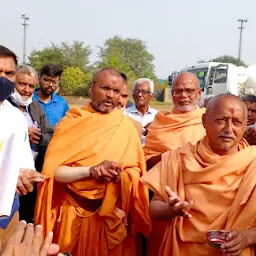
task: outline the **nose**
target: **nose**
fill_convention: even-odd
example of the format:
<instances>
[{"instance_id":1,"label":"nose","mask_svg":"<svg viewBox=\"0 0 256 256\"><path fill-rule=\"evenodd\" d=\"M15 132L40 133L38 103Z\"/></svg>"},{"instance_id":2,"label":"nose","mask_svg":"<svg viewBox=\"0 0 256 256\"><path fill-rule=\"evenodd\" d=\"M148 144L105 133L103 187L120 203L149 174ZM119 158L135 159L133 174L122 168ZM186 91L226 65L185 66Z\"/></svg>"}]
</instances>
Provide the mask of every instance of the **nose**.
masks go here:
<instances>
[{"instance_id":1,"label":"nose","mask_svg":"<svg viewBox=\"0 0 256 256\"><path fill-rule=\"evenodd\" d=\"M184 98L188 97L188 95L186 91L184 90L183 90L180 95L180 97Z\"/></svg>"},{"instance_id":2,"label":"nose","mask_svg":"<svg viewBox=\"0 0 256 256\"><path fill-rule=\"evenodd\" d=\"M228 120L226 123L225 131L228 133L233 133L233 125L232 120Z\"/></svg>"},{"instance_id":3,"label":"nose","mask_svg":"<svg viewBox=\"0 0 256 256\"><path fill-rule=\"evenodd\" d=\"M109 90L107 93L107 97L110 98L114 98L114 91L113 90Z\"/></svg>"},{"instance_id":4,"label":"nose","mask_svg":"<svg viewBox=\"0 0 256 256\"><path fill-rule=\"evenodd\" d=\"M25 85L24 88L24 92L29 92L29 85Z\"/></svg>"}]
</instances>

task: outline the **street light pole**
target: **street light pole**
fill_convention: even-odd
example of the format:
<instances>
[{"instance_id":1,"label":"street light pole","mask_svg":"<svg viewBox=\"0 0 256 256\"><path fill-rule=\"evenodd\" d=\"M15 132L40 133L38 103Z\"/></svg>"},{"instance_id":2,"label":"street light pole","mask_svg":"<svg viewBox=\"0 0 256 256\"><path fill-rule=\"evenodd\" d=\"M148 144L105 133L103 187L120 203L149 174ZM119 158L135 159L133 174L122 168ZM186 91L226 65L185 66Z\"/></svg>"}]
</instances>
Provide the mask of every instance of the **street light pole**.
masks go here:
<instances>
[{"instance_id":1,"label":"street light pole","mask_svg":"<svg viewBox=\"0 0 256 256\"><path fill-rule=\"evenodd\" d=\"M240 31L239 45L238 60L241 60L242 42L243 30L246 28L242 25L247 22L249 21L246 19L239 19L238 22L240 23L240 27L238 28Z\"/></svg>"},{"instance_id":2,"label":"street light pole","mask_svg":"<svg viewBox=\"0 0 256 256\"><path fill-rule=\"evenodd\" d=\"M29 24L26 22L30 19L24 14L23 13L21 17L23 21L22 25L24 26L23 42L23 64L26 64L26 29Z\"/></svg>"}]
</instances>

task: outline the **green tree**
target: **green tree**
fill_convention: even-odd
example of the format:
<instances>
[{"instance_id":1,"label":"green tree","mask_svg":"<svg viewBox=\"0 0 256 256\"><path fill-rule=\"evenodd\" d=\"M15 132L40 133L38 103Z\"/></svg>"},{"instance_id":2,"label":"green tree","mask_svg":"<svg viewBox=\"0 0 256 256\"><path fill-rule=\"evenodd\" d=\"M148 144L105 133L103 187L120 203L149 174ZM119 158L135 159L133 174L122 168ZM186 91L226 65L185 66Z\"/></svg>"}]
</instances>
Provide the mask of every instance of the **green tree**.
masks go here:
<instances>
[{"instance_id":1,"label":"green tree","mask_svg":"<svg viewBox=\"0 0 256 256\"><path fill-rule=\"evenodd\" d=\"M104 56L102 60L103 61L99 63L99 68L112 67L116 69L120 72L122 72L127 76L128 80L128 81L132 81L136 79L136 75L135 75L134 71L131 70L129 64L125 62L122 62L118 51L117 50L113 50L108 56Z\"/></svg>"},{"instance_id":2,"label":"green tree","mask_svg":"<svg viewBox=\"0 0 256 256\"><path fill-rule=\"evenodd\" d=\"M80 68L76 67L68 67L64 70L61 81L62 89L64 91L65 95L72 95L76 94L76 91L83 87L86 89L85 82L85 74Z\"/></svg>"},{"instance_id":3,"label":"green tree","mask_svg":"<svg viewBox=\"0 0 256 256\"><path fill-rule=\"evenodd\" d=\"M202 60L197 61L197 63L216 62L227 63L231 63L237 66L242 66L247 67L247 64L245 62L234 57L229 55L222 55L224 56L220 56L216 58L212 59L208 61Z\"/></svg>"},{"instance_id":4,"label":"green tree","mask_svg":"<svg viewBox=\"0 0 256 256\"><path fill-rule=\"evenodd\" d=\"M90 47L91 46L84 46L84 42L74 41L72 45L68 45L67 43L63 42L60 47L61 51L63 54L65 58L65 65L69 67L77 67L81 69L81 70L85 70L85 69L89 63L89 56L91 55L92 51Z\"/></svg>"},{"instance_id":5,"label":"green tree","mask_svg":"<svg viewBox=\"0 0 256 256\"><path fill-rule=\"evenodd\" d=\"M114 37L106 40L103 47L100 47L99 57L100 57L99 67L106 66L106 64L116 64L117 70L121 66L126 69L126 73L133 72L136 77L142 77L155 78L154 70L154 66L153 62L154 58L152 54L148 52L147 48L144 42L140 40L136 39L128 38L124 39L118 36Z\"/></svg>"},{"instance_id":6,"label":"green tree","mask_svg":"<svg viewBox=\"0 0 256 256\"><path fill-rule=\"evenodd\" d=\"M247 67L247 64L243 61L236 58L232 56L226 55L222 56L220 56L216 58L211 60L211 61L215 62L230 63L231 63L237 66L243 66Z\"/></svg>"},{"instance_id":7,"label":"green tree","mask_svg":"<svg viewBox=\"0 0 256 256\"><path fill-rule=\"evenodd\" d=\"M89 63L89 57L91 53L90 46L85 46L83 42L75 41L70 45L64 42L62 42L60 46L52 43L50 47L46 47L42 50L35 50L31 52L29 59L31 64L36 70L40 70L42 66L49 63L61 65L63 68L70 67L77 67L84 71Z\"/></svg>"},{"instance_id":8,"label":"green tree","mask_svg":"<svg viewBox=\"0 0 256 256\"><path fill-rule=\"evenodd\" d=\"M63 54L62 50L56 45L52 43L50 47L47 47L42 50L33 50L30 55L29 58L30 64L38 71L40 70L43 65L51 63L54 64L60 65L63 67L65 67L65 57Z\"/></svg>"}]
</instances>

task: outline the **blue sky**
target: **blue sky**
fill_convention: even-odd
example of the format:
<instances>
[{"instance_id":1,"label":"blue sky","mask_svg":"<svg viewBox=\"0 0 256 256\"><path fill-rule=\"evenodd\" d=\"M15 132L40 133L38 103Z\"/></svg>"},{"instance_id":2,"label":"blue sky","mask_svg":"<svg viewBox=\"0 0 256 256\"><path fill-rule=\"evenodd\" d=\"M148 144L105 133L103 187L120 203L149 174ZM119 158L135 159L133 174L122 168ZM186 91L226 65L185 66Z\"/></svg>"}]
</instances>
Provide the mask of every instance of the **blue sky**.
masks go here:
<instances>
[{"instance_id":1,"label":"blue sky","mask_svg":"<svg viewBox=\"0 0 256 256\"><path fill-rule=\"evenodd\" d=\"M1 9L0 22L1 26L0 43L15 51L22 59L23 31L21 19L21 14L25 14L30 18L27 33L27 48L28 53L33 49L41 49L47 46L52 42L59 44L63 41L70 43L74 40L83 41L91 46L93 50L91 62L97 60L98 46L102 46L105 40L116 35L141 39L145 42L149 50L155 57L155 70L159 78L165 78L174 70L179 70L187 65L195 64L200 59L206 60L223 54L238 55L238 39L239 35L237 19L242 18L248 19L244 33L242 57L248 64L256 64L256 0L216 0L212 1L206 0L183 0L178 1L170 0L63 0L10 0L1 3Z\"/></svg>"}]
</instances>

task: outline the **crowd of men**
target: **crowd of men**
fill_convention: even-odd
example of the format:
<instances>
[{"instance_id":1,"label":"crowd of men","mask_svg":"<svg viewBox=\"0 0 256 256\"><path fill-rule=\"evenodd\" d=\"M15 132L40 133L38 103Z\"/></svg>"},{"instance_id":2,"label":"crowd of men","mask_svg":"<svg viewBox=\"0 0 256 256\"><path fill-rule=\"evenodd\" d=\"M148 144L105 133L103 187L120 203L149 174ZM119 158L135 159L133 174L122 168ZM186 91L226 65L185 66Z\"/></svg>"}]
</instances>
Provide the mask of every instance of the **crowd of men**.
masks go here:
<instances>
[{"instance_id":1,"label":"crowd of men","mask_svg":"<svg viewBox=\"0 0 256 256\"><path fill-rule=\"evenodd\" d=\"M58 95L61 80L62 68L53 64L44 65L39 72L26 65L17 66L17 56L5 46L0 46L0 152L9 142L10 138L15 138L12 160L15 164L12 178L18 181L10 213L6 215L0 211L0 255L5 256L27 255L38 256L54 255L93 256L143 255L158 256L212 255L249 256L254 255L254 246L256 242L256 189L256 96L250 95L240 98L231 94L224 94L208 97L199 108L201 93L198 79L194 74L185 72L176 77L171 88L173 108L168 111L158 111L150 107L150 101L154 94L154 82L147 78L141 78L135 81L132 91L134 104L128 108L129 87L126 75L111 67L100 69L95 73L90 85L90 101L86 106L70 109L64 98ZM227 237L217 248L211 247L206 235L209 230L226 231ZM3 176L0 168L0 180Z\"/></svg>"}]
</instances>

